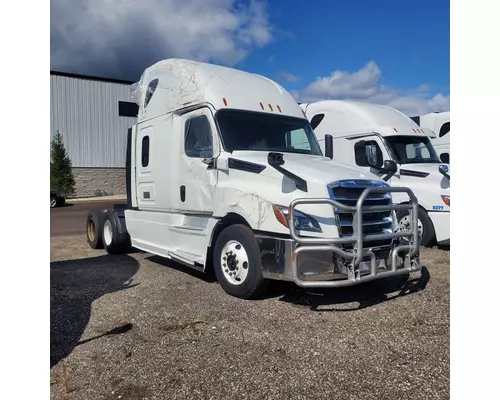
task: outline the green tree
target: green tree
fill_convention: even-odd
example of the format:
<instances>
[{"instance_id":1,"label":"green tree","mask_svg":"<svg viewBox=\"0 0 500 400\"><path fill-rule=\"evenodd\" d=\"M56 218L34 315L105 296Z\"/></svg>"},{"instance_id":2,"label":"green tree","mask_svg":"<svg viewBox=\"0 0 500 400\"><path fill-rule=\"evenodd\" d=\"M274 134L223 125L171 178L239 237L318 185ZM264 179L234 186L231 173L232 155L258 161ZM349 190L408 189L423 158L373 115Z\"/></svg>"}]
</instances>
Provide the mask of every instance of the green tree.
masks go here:
<instances>
[{"instance_id":1,"label":"green tree","mask_svg":"<svg viewBox=\"0 0 500 400\"><path fill-rule=\"evenodd\" d=\"M72 170L72 164L65 148L63 139L61 134L57 131L55 136L51 139L51 152L50 175L50 179L51 189L56 190L67 198L75 193L75 182Z\"/></svg>"}]
</instances>

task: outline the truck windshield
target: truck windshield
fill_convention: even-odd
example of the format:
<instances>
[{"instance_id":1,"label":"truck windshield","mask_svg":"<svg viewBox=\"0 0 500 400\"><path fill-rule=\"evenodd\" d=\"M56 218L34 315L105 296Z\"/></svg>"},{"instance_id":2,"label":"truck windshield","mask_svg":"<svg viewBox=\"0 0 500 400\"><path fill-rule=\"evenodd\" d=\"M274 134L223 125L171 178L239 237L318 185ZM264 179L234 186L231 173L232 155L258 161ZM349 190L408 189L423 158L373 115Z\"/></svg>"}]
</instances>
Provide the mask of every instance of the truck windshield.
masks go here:
<instances>
[{"instance_id":1,"label":"truck windshield","mask_svg":"<svg viewBox=\"0 0 500 400\"><path fill-rule=\"evenodd\" d=\"M322 152L309 122L305 119L254 112L234 110L219 110L216 116L225 149L229 152L240 150L272 151L288 153L298 153L322 156Z\"/></svg>"},{"instance_id":2,"label":"truck windshield","mask_svg":"<svg viewBox=\"0 0 500 400\"><path fill-rule=\"evenodd\" d=\"M385 138L391 149L397 162L400 164L425 163L441 163L428 137L400 136L390 136Z\"/></svg>"}]
</instances>

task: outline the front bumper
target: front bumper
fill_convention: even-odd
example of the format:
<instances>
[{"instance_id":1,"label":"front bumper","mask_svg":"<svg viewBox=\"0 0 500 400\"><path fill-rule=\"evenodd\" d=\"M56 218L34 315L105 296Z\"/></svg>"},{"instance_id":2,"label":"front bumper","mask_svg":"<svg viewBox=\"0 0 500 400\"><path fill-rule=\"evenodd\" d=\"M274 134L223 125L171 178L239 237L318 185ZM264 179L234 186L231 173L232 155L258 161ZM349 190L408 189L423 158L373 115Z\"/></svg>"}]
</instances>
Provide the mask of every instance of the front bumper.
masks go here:
<instances>
[{"instance_id":1,"label":"front bumper","mask_svg":"<svg viewBox=\"0 0 500 400\"><path fill-rule=\"evenodd\" d=\"M348 206L330 199L295 199L290 206L289 214L290 239L277 238L270 235L256 235L260 246L264 278L293 281L301 287L334 287L351 286L367 281L419 271L421 267L419 260L419 240L415 240L418 236L418 201L409 189L392 187L382 188L369 188L364 190L358 201L356 206ZM328 238L305 238L297 235L294 228L293 211L298 204L321 204L326 203L344 211L353 213L355 227L353 236L332 239ZM412 227L411 231L366 235L358 232L363 232L363 212L390 210L409 209L412 217ZM371 192L406 192L411 200L409 204L363 206L363 202ZM391 248L366 248L363 243L383 239L394 239ZM398 244L401 237L408 237L409 244Z\"/></svg>"}]
</instances>

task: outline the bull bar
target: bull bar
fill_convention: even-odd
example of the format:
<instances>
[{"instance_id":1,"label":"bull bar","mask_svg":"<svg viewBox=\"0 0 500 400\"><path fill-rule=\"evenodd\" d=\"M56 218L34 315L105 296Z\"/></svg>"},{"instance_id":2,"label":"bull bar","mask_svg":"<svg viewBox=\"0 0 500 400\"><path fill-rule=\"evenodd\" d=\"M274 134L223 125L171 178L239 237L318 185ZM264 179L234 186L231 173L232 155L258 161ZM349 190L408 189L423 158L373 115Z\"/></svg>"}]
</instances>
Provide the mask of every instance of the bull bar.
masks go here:
<instances>
[{"instance_id":1,"label":"bull bar","mask_svg":"<svg viewBox=\"0 0 500 400\"><path fill-rule=\"evenodd\" d=\"M418 200L409 188L395 187L367 187L357 200L356 206L349 206L335 200L322 198L298 198L291 202L288 213L290 236L296 242L296 247L292 255L292 270L294 283L302 287L335 287L350 286L367 281L414 272L421 270L420 262L413 263L412 259L419 254L418 223ZM334 238L307 238L298 236L295 231L294 208L301 204L328 204L343 212L353 213L353 236ZM352 262L347 271L347 279L332 281L308 281L300 279L298 268L298 257L301 252L330 251ZM412 228L410 231L372 234L364 235L363 230L363 213L391 210L410 210ZM392 249L390 270L378 271L376 256L372 250L364 248L364 241L403 238L408 237L409 244L400 244ZM410 199L409 203L399 204L363 206L365 200L372 193L395 193L406 193ZM370 270L368 274L362 275L359 269L361 263L366 256L370 257ZM410 252L405 256L402 268L397 268L397 256L404 251ZM338 246L354 243L354 252L347 252Z\"/></svg>"}]
</instances>

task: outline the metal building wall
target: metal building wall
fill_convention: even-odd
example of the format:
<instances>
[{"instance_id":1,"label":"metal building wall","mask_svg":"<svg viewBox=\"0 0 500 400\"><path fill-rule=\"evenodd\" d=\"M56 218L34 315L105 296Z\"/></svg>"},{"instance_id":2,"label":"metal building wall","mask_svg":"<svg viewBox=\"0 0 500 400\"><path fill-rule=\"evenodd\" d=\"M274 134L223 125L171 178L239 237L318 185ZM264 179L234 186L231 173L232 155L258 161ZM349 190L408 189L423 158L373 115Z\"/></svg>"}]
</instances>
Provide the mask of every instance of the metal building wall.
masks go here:
<instances>
[{"instance_id":1,"label":"metal building wall","mask_svg":"<svg viewBox=\"0 0 500 400\"><path fill-rule=\"evenodd\" d=\"M131 96L128 84L78 78L51 74L51 137L58 131L62 134L66 148L72 161L73 167L91 167L95 168L112 167L125 168L125 158L127 129L135 123L135 118L118 116L118 101L131 101Z\"/></svg>"}]
</instances>

